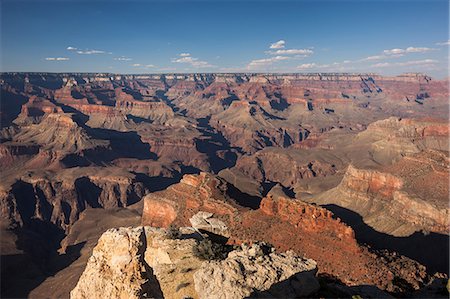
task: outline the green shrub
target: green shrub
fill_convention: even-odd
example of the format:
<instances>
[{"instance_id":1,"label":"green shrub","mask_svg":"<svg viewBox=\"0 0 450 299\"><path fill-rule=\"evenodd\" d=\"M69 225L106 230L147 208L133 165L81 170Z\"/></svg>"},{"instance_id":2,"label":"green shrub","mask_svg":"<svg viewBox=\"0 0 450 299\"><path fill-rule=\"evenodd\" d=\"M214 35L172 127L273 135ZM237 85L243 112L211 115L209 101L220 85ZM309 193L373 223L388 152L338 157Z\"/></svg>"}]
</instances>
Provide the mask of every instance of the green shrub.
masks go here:
<instances>
[{"instance_id":1,"label":"green shrub","mask_svg":"<svg viewBox=\"0 0 450 299\"><path fill-rule=\"evenodd\" d=\"M227 257L228 251L225 245L215 243L208 239L203 239L197 243L193 250L194 255L199 258L205 260L219 260L224 259Z\"/></svg>"},{"instance_id":2,"label":"green shrub","mask_svg":"<svg viewBox=\"0 0 450 299\"><path fill-rule=\"evenodd\" d=\"M180 231L179 232L179 228L172 224L167 228L166 233L166 237L169 239L179 239L181 236L182 235Z\"/></svg>"}]
</instances>

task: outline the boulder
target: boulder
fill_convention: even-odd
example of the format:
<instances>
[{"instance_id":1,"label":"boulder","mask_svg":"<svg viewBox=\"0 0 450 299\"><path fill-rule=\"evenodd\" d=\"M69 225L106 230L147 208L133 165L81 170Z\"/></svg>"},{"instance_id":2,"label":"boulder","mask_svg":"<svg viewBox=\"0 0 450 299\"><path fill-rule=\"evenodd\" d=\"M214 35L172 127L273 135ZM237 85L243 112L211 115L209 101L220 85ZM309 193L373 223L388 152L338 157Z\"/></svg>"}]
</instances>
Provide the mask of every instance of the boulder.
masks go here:
<instances>
[{"instance_id":1,"label":"boulder","mask_svg":"<svg viewBox=\"0 0 450 299\"><path fill-rule=\"evenodd\" d=\"M224 222L212 216L215 214L208 212L201 211L196 214L190 218L190 222L193 228L200 230L202 230L216 234L221 236L228 237L230 236L228 228Z\"/></svg>"},{"instance_id":2,"label":"boulder","mask_svg":"<svg viewBox=\"0 0 450 299\"><path fill-rule=\"evenodd\" d=\"M317 269L316 262L310 259L305 259L295 255L292 251L279 254L274 252L266 253L263 247L259 243L249 247L243 244L240 250L232 251L225 260L204 262L201 267L194 275L195 288L200 298L221 298L225 299L244 298L251 296L269 298L282 298L305 297L310 295L319 289L319 284L315 276Z\"/></svg>"}]
</instances>

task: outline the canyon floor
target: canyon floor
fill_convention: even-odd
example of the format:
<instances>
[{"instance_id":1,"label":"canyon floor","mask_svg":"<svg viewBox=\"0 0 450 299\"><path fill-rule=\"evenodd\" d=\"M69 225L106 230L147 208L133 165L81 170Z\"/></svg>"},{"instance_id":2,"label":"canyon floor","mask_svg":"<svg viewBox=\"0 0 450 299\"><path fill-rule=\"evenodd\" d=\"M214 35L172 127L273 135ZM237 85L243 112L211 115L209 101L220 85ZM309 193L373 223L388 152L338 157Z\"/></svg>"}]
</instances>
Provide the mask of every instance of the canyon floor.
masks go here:
<instances>
[{"instance_id":1,"label":"canyon floor","mask_svg":"<svg viewBox=\"0 0 450 299\"><path fill-rule=\"evenodd\" d=\"M449 252L449 82L414 73L389 77L372 74L191 74L137 75L65 73L1 73L0 78L1 91L0 130L1 298L82 298L89 289L89 279L99 286L109 286L100 271L90 257L97 252L108 262L115 249L112 240L127 238L138 268L151 265L159 286L156 297L174 298L216 296L223 284L235 283L217 278L236 270L225 266L237 262L248 268L261 241L274 251L259 255L268 268L285 273L276 279L261 267L252 268L276 286L293 273L301 271L290 294L321 298L360 296L364 298L397 297L448 298ZM191 236L177 240L156 241L162 233L159 229L193 228L195 234L207 232L213 241L235 249L221 261L203 263L189 253L196 239ZM171 255L173 264L193 262L192 270L177 274L151 259L137 261L142 250L157 250L159 245ZM276 288L254 281L238 290L235 296L275 296ZM204 281L208 272L218 276L209 287ZM300 277L307 277L314 287L305 288ZM180 279L190 281L179 290ZM280 265L266 261L283 260ZM222 266L230 272L217 272Z\"/></svg>"}]
</instances>

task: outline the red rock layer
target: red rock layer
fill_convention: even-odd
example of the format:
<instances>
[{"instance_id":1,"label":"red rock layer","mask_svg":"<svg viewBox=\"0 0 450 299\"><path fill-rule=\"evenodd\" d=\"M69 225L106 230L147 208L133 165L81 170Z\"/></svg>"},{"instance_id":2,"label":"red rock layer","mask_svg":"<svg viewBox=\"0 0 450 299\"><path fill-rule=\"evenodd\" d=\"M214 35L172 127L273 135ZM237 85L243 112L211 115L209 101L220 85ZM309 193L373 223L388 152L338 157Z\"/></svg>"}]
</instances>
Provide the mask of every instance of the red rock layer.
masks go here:
<instances>
[{"instance_id":1,"label":"red rock layer","mask_svg":"<svg viewBox=\"0 0 450 299\"><path fill-rule=\"evenodd\" d=\"M173 223L182 226L190 225L189 218L201 210L213 213L215 217L225 222L232 237L229 242L234 244L262 240L270 243L280 250L293 250L317 261L320 272L332 275L349 284L368 284L391 290L395 288L393 284L394 276L390 270L390 266L382 263L377 256L368 252L366 248L359 246L355 239L353 230L338 219L334 219L332 213L325 209L297 200L290 199L274 194L270 194L262 200L260 208L256 210L250 210L236 205L232 199L226 195L227 185L221 180L208 174L202 173L198 175L185 175L181 182L163 191L150 194L144 198L144 207L141 224L166 227ZM417 285L415 278L407 278Z\"/></svg>"}]
</instances>

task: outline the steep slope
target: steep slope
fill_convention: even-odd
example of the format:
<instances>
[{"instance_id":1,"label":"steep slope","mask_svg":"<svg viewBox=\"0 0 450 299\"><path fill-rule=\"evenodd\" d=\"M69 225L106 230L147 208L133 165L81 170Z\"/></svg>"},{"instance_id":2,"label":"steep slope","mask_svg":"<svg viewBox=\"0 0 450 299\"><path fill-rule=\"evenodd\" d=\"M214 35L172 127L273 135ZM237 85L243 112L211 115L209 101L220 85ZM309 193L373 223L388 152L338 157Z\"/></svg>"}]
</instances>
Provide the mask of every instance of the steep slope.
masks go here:
<instances>
[{"instance_id":1,"label":"steep slope","mask_svg":"<svg viewBox=\"0 0 450 299\"><path fill-rule=\"evenodd\" d=\"M350 165L341 183L335 188L325 192L311 199L315 202L323 204L335 204L352 210L364 217L366 223L380 231L396 235L408 235L419 230L429 231L447 234L449 225L448 188L449 173L448 164L448 154L436 151L427 151L404 157L398 162L377 170L370 170L358 169Z\"/></svg>"}]
</instances>

